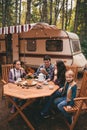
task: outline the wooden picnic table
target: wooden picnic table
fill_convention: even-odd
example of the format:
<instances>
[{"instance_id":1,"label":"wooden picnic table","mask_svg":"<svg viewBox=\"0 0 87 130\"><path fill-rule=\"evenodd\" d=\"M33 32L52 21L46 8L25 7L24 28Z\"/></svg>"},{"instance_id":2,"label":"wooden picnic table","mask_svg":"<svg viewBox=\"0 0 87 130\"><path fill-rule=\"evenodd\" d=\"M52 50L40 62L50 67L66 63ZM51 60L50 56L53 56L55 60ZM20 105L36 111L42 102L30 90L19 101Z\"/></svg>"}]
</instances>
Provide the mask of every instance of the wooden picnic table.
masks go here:
<instances>
[{"instance_id":1,"label":"wooden picnic table","mask_svg":"<svg viewBox=\"0 0 87 130\"><path fill-rule=\"evenodd\" d=\"M25 88L12 83L7 83L9 84L4 85L4 94L8 97L12 104L14 104L15 108L16 106L17 111L13 114L12 115L12 116L8 118L8 121L12 120L17 114L20 114L24 120L27 124L30 129L33 130L34 130L34 128L23 112L24 107L25 108L37 99L37 98L42 97L51 96L59 87L56 85L51 81L47 83L49 84L47 85L45 85L41 84L41 88L38 89L36 86L37 85L32 86L28 88L25 87ZM27 99L26 103L21 107L19 107L13 99L13 97L15 97L21 99ZM49 89L49 85L53 85L53 89Z\"/></svg>"}]
</instances>

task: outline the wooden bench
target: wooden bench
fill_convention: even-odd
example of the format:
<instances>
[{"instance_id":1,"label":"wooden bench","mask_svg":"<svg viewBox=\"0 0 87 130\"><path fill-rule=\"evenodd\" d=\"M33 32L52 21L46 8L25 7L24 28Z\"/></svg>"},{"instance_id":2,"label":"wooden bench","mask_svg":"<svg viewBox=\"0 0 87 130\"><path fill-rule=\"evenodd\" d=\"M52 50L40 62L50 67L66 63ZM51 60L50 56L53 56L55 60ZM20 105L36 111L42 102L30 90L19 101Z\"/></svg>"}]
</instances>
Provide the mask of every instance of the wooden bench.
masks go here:
<instances>
[{"instance_id":1,"label":"wooden bench","mask_svg":"<svg viewBox=\"0 0 87 130\"><path fill-rule=\"evenodd\" d=\"M2 71L2 79L1 80L3 84L9 83L8 82L8 77L10 69L13 67L13 64L3 64L5 65L1 65ZM3 97L3 86L2 88L2 99Z\"/></svg>"},{"instance_id":2,"label":"wooden bench","mask_svg":"<svg viewBox=\"0 0 87 130\"><path fill-rule=\"evenodd\" d=\"M84 73L81 86L80 92L78 97L74 99L75 103L73 107L71 109L67 109L67 107L64 107L64 110L69 113L72 113L74 119L71 125L66 121L68 126L69 126L70 130L73 130L77 121L79 116L82 111L87 112L86 109L87 111L87 72L84 72Z\"/></svg>"}]
</instances>

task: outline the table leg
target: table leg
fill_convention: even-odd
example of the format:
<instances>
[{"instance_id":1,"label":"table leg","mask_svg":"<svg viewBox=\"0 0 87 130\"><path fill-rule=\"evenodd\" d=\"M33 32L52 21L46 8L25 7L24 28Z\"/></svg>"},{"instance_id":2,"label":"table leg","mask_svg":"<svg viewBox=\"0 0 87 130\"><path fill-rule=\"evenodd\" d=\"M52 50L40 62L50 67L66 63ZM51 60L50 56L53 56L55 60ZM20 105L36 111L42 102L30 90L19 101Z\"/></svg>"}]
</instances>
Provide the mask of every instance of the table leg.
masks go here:
<instances>
[{"instance_id":1,"label":"table leg","mask_svg":"<svg viewBox=\"0 0 87 130\"><path fill-rule=\"evenodd\" d=\"M12 115L13 116L9 118L8 121L12 120L15 116L19 113L27 124L28 126L28 128L29 126L31 130L34 130L34 128L29 121L22 111L25 107L26 107L35 100L31 100L33 99L27 101L23 106L19 108L18 106L11 97L8 96L9 99L16 108L17 110L17 112L16 112Z\"/></svg>"}]
</instances>

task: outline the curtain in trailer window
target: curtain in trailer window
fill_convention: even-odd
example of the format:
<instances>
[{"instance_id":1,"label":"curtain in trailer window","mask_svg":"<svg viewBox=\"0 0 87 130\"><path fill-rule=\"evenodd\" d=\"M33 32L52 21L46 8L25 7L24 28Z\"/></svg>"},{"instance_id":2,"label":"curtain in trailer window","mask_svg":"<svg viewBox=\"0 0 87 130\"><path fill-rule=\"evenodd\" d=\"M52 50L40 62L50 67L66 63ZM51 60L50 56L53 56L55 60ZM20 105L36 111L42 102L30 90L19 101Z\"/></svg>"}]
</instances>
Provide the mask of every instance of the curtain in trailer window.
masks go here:
<instances>
[{"instance_id":1,"label":"curtain in trailer window","mask_svg":"<svg viewBox=\"0 0 87 130\"><path fill-rule=\"evenodd\" d=\"M78 41L72 41L72 44L73 52L77 52L81 50L80 47L80 45Z\"/></svg>"},{"instance_id":2,"label":"curtain in trailer window","mask_svg":"<svg viewBox=\"0 0 87 130\"><path fill-rule=\"evenodd\" d=\"M46 51L54 51L52 52L58 51L56 52L60 51L59 52L62 51L63 51L63 41L61 40L47 40L46 43Z\"/></svg>"},{"instance_id":3,"label":"curtain in trailer window","mask_svg":"<svg viewBox=\"0 0 87 130\"><path fill-rule=\"evenodd\" d=\"M36 51L36 40L27 40L27 51Z\"/></svg>"}]
</instances>

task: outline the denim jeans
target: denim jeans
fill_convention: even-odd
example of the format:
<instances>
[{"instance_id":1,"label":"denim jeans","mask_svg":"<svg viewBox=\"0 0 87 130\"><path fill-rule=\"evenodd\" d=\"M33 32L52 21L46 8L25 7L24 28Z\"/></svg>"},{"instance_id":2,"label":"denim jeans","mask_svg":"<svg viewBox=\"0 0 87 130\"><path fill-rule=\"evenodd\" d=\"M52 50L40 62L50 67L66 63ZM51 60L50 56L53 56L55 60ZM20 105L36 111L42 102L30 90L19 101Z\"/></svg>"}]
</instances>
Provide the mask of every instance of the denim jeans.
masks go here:
<instances>
[{"instance_id":1,"label":"denim jeans","mask_svg":"<svg viewBox=\"0 0 87 130\"><path fill-rule=\"evenodd\" d=\"M20 106L21 106L27 101L22 99L23 100L19 100L19 98L15 98L15 96L13 99L15 102L16 103Z\"/></svg>"},{"instance_id":2,"label":"denim jeans","mask_svg":"<svg viewBox=\"0 0 87 130\"><path fill-rule=\"evenodd\" d=\"M52 104L54 101L54 99L61 96L61 93L58 91L56 91L53 95L49 97L44 107L41 112L41 113L46 114L48 114Z\"/></svg>"},{"instance_id":3,"label":"denim jeans","mask_svg":"<svg viewBox=\"0 0 87 130\"><path fill-rule=\"evenodd\" d=\"M69 123L71 124L72 120L72 118L71 114L66 112L63 107L66 106L67 106L67 104L66 97L62 97L58 99L57 99L56 103L58 108L63 114L66 118Z\"/></svg>"}]
</instances>

